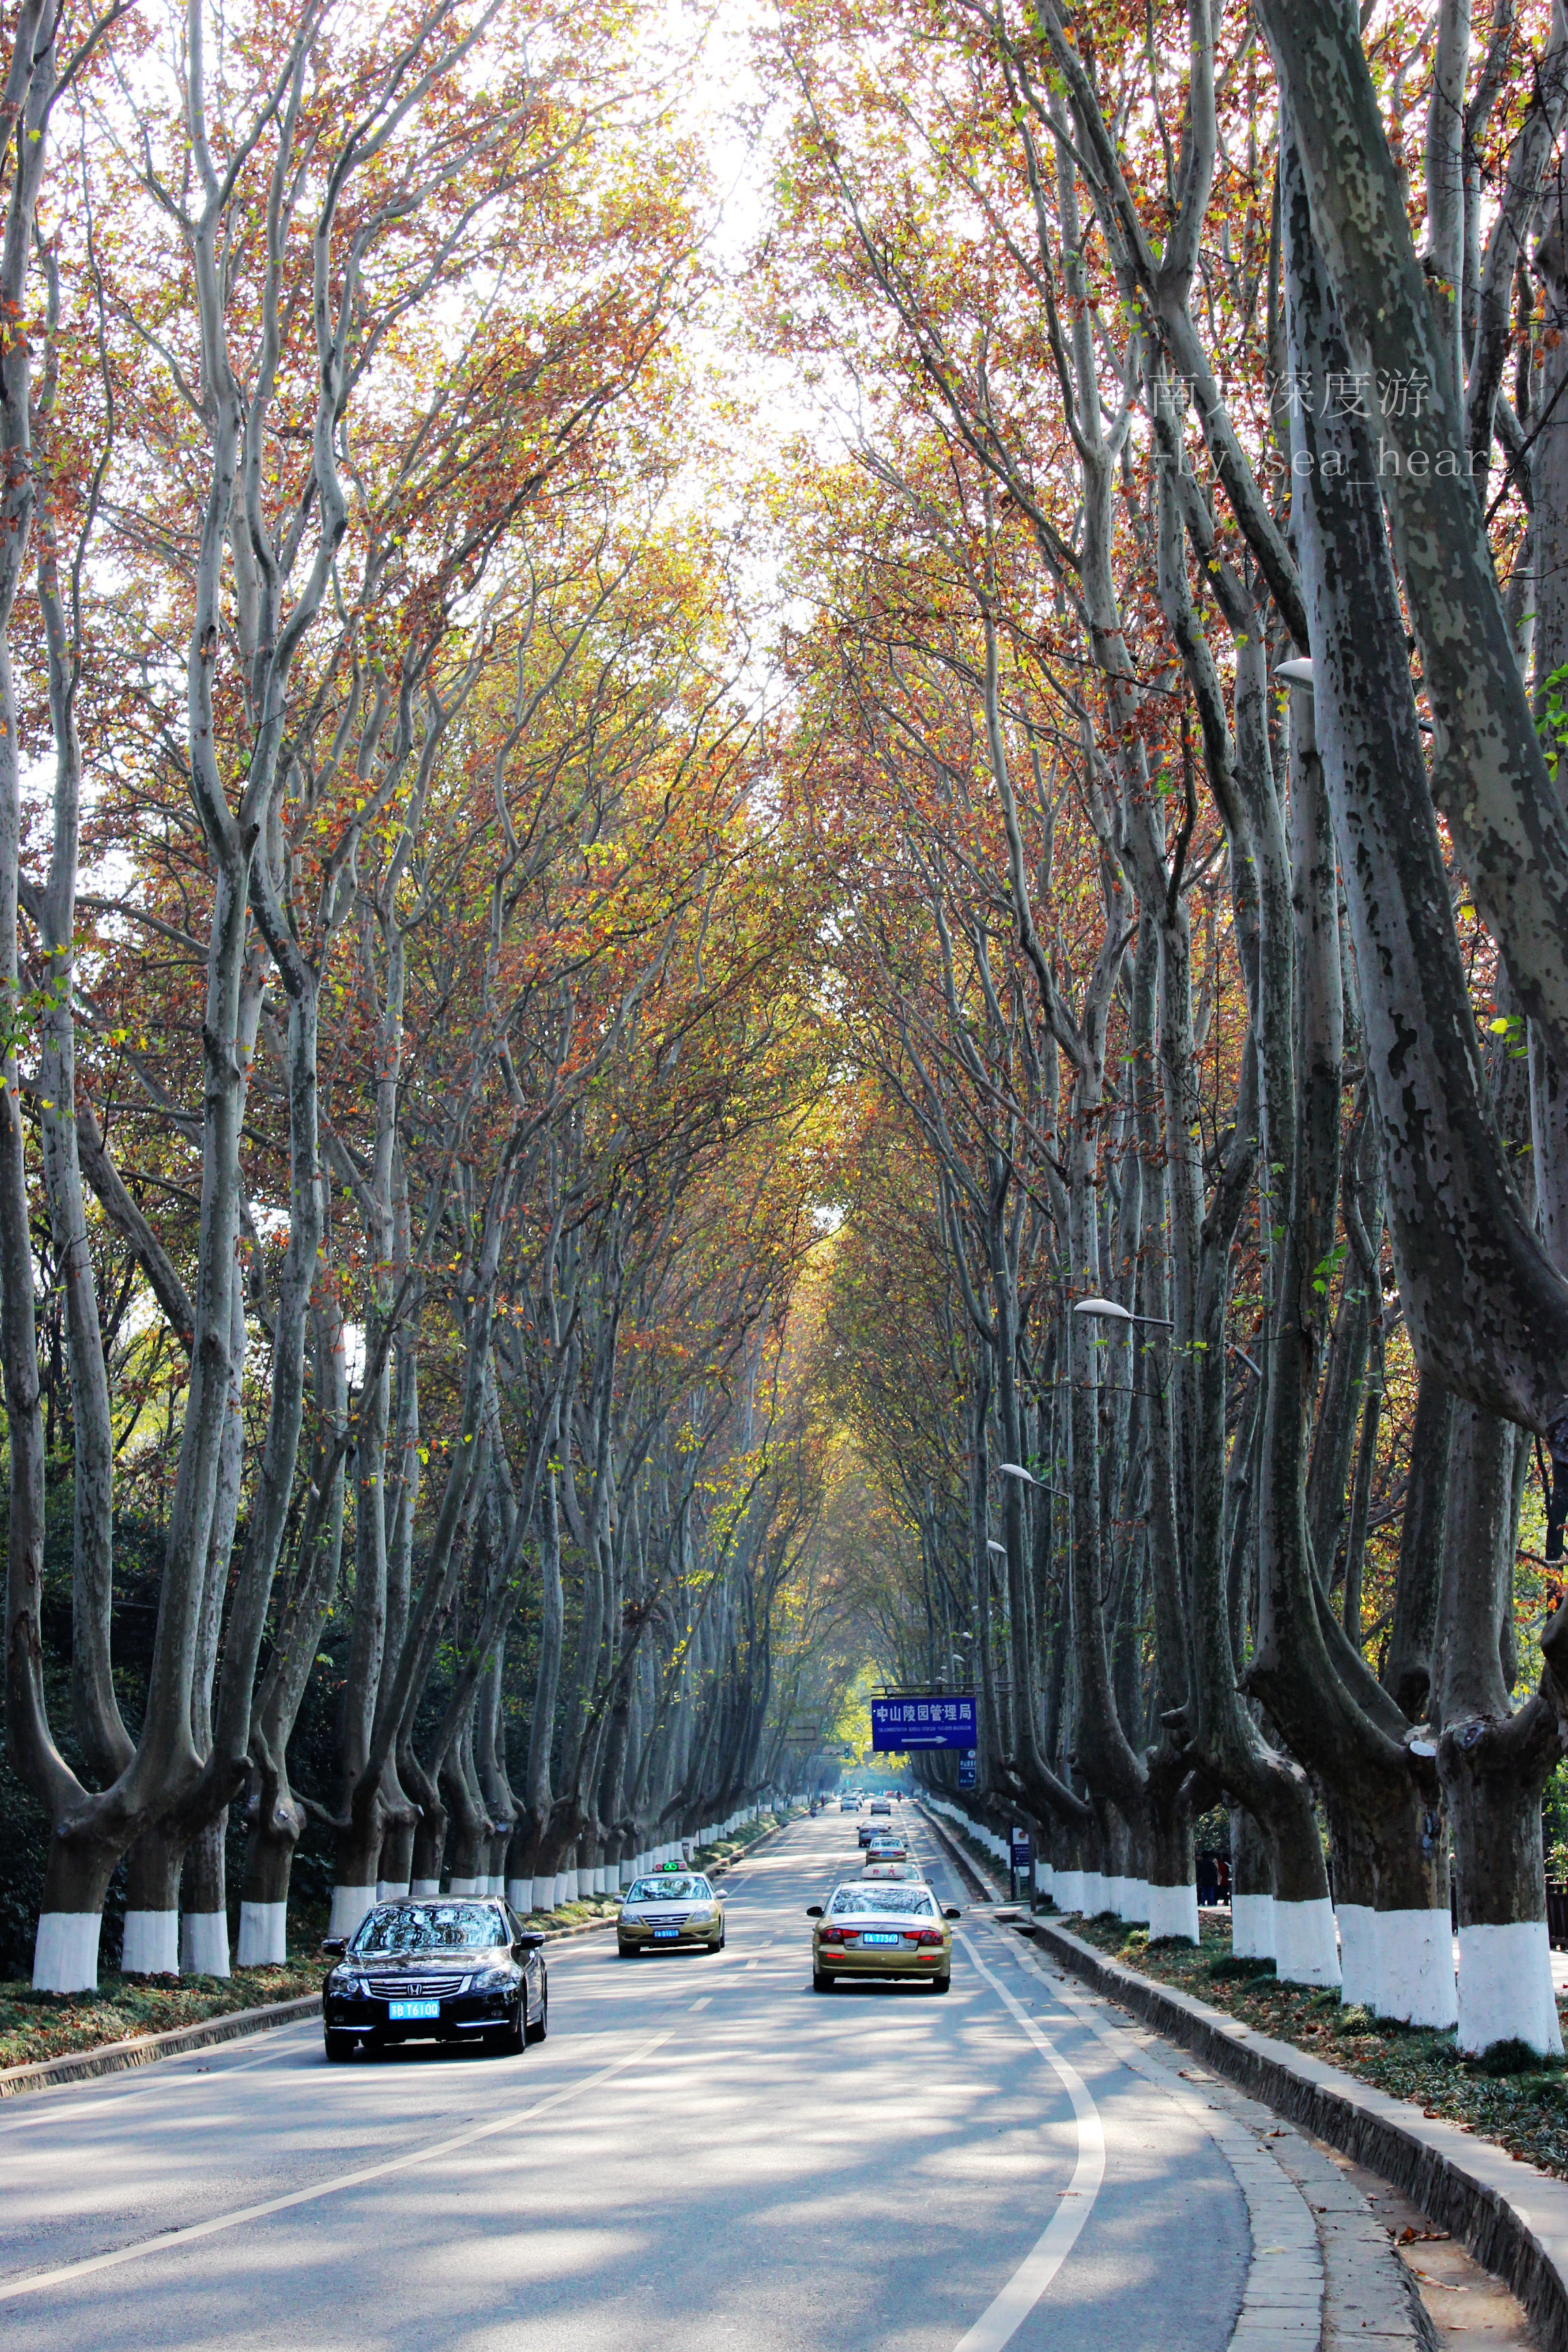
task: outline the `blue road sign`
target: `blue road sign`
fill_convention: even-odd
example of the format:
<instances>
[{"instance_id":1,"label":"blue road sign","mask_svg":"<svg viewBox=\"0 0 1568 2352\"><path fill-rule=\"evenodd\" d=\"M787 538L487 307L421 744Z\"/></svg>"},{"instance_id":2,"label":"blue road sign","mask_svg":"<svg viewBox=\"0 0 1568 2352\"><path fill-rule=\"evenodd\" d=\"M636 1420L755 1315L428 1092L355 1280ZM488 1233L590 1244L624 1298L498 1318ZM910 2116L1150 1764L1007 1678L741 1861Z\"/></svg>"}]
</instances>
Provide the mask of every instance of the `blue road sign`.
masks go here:
<instances>
[{"instance_id":1,"label":"blue road sign","mask_svg":"<svg viewBox=\"0 0 1568 2352\"><path fill-rule=\"evenodd\" d=\"M975 1700L973 1696L935 1695L874 1700L870 1704L873 1751L899 1753L920 1749L973 1750L976 1744Z\"/></svg>"},{"instance_id":2,"label":"blue road sign","mask_svg":"<svg viewBox=\"0 0 1568 2352\"><path fill-rule=\"evenodd\" d=\"M976 1784L976 1755L973 1749L961 1755L958 1767L957 1785L962 1789L973 1789Z\"/></svg>"}]
</instances>

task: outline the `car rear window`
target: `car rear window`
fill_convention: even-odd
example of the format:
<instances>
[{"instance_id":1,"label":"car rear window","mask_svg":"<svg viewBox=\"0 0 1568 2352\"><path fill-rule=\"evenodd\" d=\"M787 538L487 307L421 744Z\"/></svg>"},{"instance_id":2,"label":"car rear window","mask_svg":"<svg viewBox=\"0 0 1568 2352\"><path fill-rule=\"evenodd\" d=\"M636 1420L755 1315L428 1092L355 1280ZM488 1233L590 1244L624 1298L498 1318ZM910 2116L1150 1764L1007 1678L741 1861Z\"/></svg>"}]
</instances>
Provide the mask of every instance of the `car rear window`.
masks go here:
<instances>
[{"instance_id":1,"label":"car rear window","mask_svg":"<svg viewBox=\"0 0 1568 2352\"><path fill-rule=\"evenodd\" d=\"M937 1907L931 1895L922 1886L880 1881L874 1885L840 1888L835 1895L830 1908L831 1916L879 1915L918 1916L935 1916Z\"/></svg>"}]
</instances>

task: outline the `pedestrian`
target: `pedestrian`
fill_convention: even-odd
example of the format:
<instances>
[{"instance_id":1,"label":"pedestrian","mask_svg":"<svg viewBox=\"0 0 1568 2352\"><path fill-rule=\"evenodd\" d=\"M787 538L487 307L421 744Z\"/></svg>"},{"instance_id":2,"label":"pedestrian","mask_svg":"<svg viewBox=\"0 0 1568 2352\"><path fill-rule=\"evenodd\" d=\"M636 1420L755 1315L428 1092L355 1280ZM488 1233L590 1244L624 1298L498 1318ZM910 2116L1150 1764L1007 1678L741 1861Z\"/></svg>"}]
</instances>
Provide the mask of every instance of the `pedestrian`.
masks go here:
<instances>
[{"instance_id":1,"label":"pedestrian","mask_svg":"<svg viewBox=\"0 0 1568 2352\"><path fill-rule=\"evenodd\" d=\"M1212 1906L1217 1899L1218 1879L1215 1858L1213 1854L1205 1853L1196 1859L1196 1885L1197 1900L1200 1906Z\"/></svg>"}]
</instances>

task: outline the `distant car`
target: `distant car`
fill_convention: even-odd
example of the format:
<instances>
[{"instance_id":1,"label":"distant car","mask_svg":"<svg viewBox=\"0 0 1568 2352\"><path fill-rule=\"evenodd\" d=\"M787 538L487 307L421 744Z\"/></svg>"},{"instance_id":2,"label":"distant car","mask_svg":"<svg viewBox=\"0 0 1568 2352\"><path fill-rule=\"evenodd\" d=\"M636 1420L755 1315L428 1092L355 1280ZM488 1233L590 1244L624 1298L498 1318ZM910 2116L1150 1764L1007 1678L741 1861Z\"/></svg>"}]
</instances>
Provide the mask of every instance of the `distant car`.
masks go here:
<instances>
[{"instance_id":1,"label":"distant car","mask_svg":"<svg viewBox=\"0 0 1568 2352\"><path fill-rule=\"evenodd\" d=\"M868 1849L868 1861L903 1862L908 1859L907 1846L902 1837L895 1833L884 1832L873 1835Z\"/></svg>"},{"instance_id":2,"label":"distant car","mask_svg":"<svg viewBox=\"0 0 1568 2352\"><path fill-rule=\"evenodd\" d=\"M681 1948L722 1951L726 1940L722 1904L705 1874L661 1872L634 1880L624 1893L617 1920L617 1947L620 1957L632 1958L646 1952Z\"/></svg>"},{"instance_id":3,"label":"distant car","mask_svg":"<svg viewBox=\"0 0 1568 2352\"><path fill-rule=\"evenodd\" d=\"M825 1906L809 1906L806 1916L813 1920L813 1988L826 1993L840 1977L924 1979L941 1994L950 1990L952 1957L951 1921L962 1916L956 1908L941 1906L924 1884L860 1884L839 1885Z\"/></svg>"},{"instance_id":4,"label":"distant car","mask_svg":"<svg viewBox=\"0 0 1568 2352\"><path fill-rule=\"evenodd\" d=\"M853 1795L846 1794L840 1798L840 1811L853 1813L858 1810L859 1800Z\"/></svg>"},{"instance_id":5,"label":"distant car","mask_svg":"<svg viewBox=\"0 0 1568 2352\"><path fill-rule=\"evenodd\" d=\"M884 1798L873 1800L869 1809L872 1816L890 1816L891 1807L889 1801Z\"/></svg>"},{"instance_id":6,"label":"distant car","mask_svg":"<svg viewBox=\"0 0 1568 2352\"><path fill-rule=\"evenodd\" d=\"M349 2059L357 2042L373 2050L407 2039L474 2040L495 2051L517 2053L530 2041L542 2041L548 2030L548 1990L543 1933L523 1927L504 1902L495 1900L403 1900L375 1905L351 1938L327 1937L321 1949L335 1961L323 1984L322 2007L325 2056L333 2063Z\"/></svg>"},{"instance_id":7,"label":"distant car","mask_svg":"<svg viewBox=\"0 0 1568 2352\"><path fill-rule=\"evenodd\" d=\"M859 1823L858 1831L858 1841L862 1849L869 1846L876 1832L875 1824L868 1818Z\"/></svg>"}]
</instances>

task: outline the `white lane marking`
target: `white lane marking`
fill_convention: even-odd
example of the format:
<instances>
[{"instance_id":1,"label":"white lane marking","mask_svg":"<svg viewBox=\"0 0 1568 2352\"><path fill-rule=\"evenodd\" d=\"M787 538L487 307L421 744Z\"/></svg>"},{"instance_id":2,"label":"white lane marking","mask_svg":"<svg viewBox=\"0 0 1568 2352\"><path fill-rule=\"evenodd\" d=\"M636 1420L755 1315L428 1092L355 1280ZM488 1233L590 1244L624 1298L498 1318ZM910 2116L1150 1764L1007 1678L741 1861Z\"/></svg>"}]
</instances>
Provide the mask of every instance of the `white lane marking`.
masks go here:
<instances>
[{"instance_id":1,"label":"white lane marking","mask_svg":"<svg viewBox=\"0 0 1568 2352\"><path fill-rule=\"evenodd\" d=\"M211 2236L437 2159L531 2121L572 2099L591 2091L636 2064L672 2037L667 2031L639 2044L635 2050L588 2077L524 2108L400 2156L343 2173L300 2189L74 2263L0 2284L0 2301L12 2300Z\"/></svg>"},{"instance_id":2,"label":"white lane marking","mask_svg":"<svg viewBox=\"0 0 1568 2352\"><path fill-rule=\"evenodd\" d=\"M760 1965L759 1959L753 1958L745 1963L745 1972L751 1972L756 1970Z\"/></svg>"},{"instance_id":3,"label":"white lane marking","mask_svg":"<svg viewBox=\"0 0 1568 2352\"><path fill-rule=\"evenodd\" d=\"M1086 2084L981 1958L971 1938L961 1931L956 1936L977 1969L995 1991L1026 2037L1045 2057L1067 2092L1073 2107L1078 2135L1078 2157L1072 2181L1042 2235L982 2316L963 2336L954 2352L999 2352L1011 2339L1065 2263L1088 2219L1104 2178L1105 2147L1101 2118Z\"/></svg>"},{"instance_id":4,"label":"white lane marking","mask_svg":"<svg viewBox=\"0 0 1568 2352\"><path fill-rule=\"evenodd\" d=\"M1312 2210L1300 2184L1285 2168L1265 2137L1189 2083L1142 2041L1134 2020L1113 2018L1101 1997L1083 1995L1060 1970L1047 1971L1034 1950L1022 1948L1016 1956L1128 2068L1159 2087L1214 2138L1247 2203L1252 2248L1242 2305L1232 2339L1232 2350L1262 2342L1317 2347L1321 2333L1324 2273L1322 2254ZM1309 2290L1306 2305L1282 2315L1277 2306L1281 2271Z\"/></svg>"},{"instance_id":5,"label":"white lane marking","mask_svg":"<svg viewBox=\"0 0 1568 2352\"><path fill-rule=\"evenodd\" d=\"M694 2013L705 2009L711 1998L710 1994L701 1996L690 2004L691 2012Z\"/></svg>"},{"instance_id":6,"label":"white lane marking","mask_svg":"<svg viewBox=\"0 0 1568 2352\"><path fill-rule=\"evenodd\" d=\"M225 2053L241 2048L249 2036L185 2053L131 2071L135 2085L105 2096L103 2083L61 2087L59 2091L20 2095L27 2111L22 2114L6 2113L13 2102L0 2103L0 2140L43 2122L66 2123L107 2113L138 2096L198 2081L214 2082L308 2050L319 2029L319 2019L308 2018L292 2026L264 2030L271 2045L260 2054L230 2061ZM68 2096L76 2102L69 2106L62 2103Z\"/></svg>"}]
</instances>

